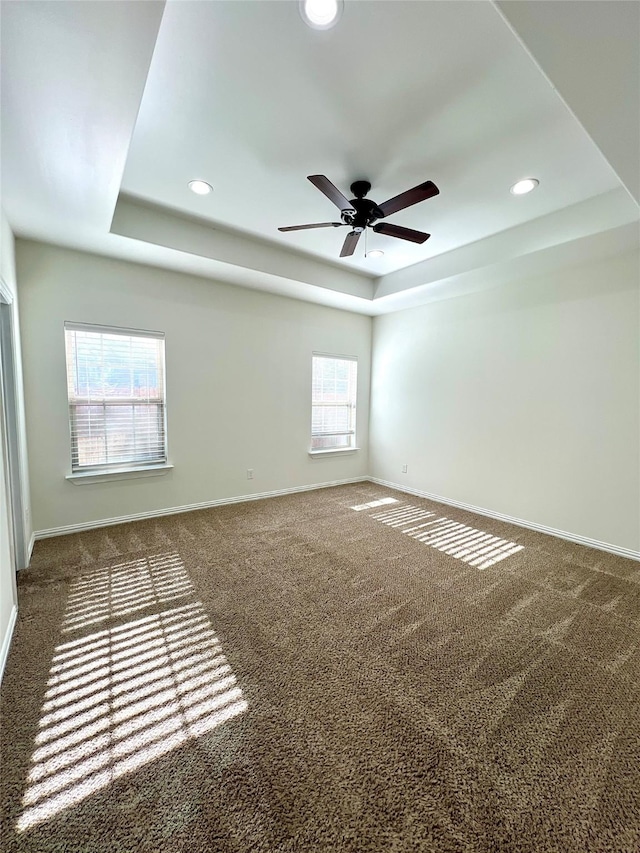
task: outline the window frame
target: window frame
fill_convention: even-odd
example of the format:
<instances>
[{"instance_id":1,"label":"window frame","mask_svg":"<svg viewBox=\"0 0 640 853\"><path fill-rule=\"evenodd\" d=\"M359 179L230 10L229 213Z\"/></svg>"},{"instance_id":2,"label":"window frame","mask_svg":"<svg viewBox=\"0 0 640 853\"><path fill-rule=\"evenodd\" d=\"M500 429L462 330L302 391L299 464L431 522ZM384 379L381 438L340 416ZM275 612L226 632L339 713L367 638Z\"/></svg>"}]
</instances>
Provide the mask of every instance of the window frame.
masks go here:
<instances>
[{"instance_id":1,"label":"window frame","mask_svg":"<svg viewBox=\"0 0 640 853\"><path fill-rule=\"evenodd\" d=\"M314 457L332 456L336 454L353 453L359 450L357 442L357 427L358 421L357 417L358 401L358 356L323 352L313 350L311 361L311 420L310 429L311 445L308 452L309 456ZM346 431L317 434L313 433L313 412L315 404L313 398L314 359L322 358L340 361L348 361L356 364L355 392L353 403L347 404L352 407L351 418L353 422L353 429ZM313 448L313 439L320 435L327 437L331 436L346 435L352 436L352 443L345 447ZM326 405L336 405L334 402Z\"/></svg>"},{"instance_id":2,"label":"window frame","mask_svg":"<svg viewBox=\"0 0 640 853\"><path fill-rule=\"evenodd\" d=\"M168 459L167 403L166 382L166 338L164 332L109 325L87 323L72 321L64 321L64 356L67 392L67 417L69 430L71 471L65 478L77 484L111 480L124 479L134 476L152 476L164 473L173 468ZM162 375L161 396L147 400L135 397L125 398L116 398L111 401L93 401L90 395L86 397L73 397L69 384L68 367L67 332L79 332L107 335L120 335L124 337L150 338L161 342ZM80 465L73 461L78 459L77 434L75 427L76 411L78 406L94 405L103 407L123 405L136 406L158 405L163 449L163 455L148 461L142 459L123 462L110 462L93 465Z\"/></svg>"}]
</instances>

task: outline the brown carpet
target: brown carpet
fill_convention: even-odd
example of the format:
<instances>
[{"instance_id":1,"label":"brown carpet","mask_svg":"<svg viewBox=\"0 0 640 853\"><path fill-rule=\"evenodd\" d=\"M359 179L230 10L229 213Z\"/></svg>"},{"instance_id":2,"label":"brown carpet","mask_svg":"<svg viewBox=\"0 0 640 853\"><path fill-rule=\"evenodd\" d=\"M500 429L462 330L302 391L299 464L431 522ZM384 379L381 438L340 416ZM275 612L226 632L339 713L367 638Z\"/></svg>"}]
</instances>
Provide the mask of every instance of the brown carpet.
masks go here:
<instances>
[{"instance_id":1,"label":"brown carpet","mask_svg":"<svg viewBox=\"0 0 640 853\"><path fill-rule=\"evenodd\" d=\"M3 851L290 853L300 851L513 853L637 853L640 847L640 564L365 483L112 527L37 543L31 568L19 575L20 614L2 688L2 759Z\"/></svg>"}]
</instances>

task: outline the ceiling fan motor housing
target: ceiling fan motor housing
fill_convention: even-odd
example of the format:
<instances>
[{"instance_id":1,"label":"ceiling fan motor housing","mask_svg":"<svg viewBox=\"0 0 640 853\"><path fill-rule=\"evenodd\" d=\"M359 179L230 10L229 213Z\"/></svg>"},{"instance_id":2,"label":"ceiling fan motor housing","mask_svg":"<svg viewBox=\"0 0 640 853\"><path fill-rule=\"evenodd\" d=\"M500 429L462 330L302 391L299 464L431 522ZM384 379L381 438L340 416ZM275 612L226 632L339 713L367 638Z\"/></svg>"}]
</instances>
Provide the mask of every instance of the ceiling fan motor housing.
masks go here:
<instances>
[{"instance_id":1,"label":"ceiling fan motor housing","mask_svg":"<svg viewBox=\"0 0 640 853\"><path fill-rule=\"evenodd\" d=\"M353 182L350 188L355 197L350 202L353 208L353 211L346 210L342 211L342 218L345 223L359 229L363 229L371 225L377 220L384 217L384 213L372 200L364 198L371 188L371 184L367 181L363 180Z\"/></svg>"}]
</instances>

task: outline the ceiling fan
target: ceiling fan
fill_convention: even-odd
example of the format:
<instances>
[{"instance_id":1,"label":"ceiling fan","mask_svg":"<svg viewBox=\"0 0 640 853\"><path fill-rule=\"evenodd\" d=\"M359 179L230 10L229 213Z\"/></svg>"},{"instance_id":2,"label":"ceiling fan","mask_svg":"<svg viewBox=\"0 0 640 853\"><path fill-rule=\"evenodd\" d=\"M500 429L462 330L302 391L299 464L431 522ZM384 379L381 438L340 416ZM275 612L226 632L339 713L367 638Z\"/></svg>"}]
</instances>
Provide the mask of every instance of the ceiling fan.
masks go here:
<instances>
[{"instance_id":1,"label":"ceiling fan","mask_svg":"<svg viewBox=\"0 0 640 853\"><path fill-rule=\"evenodd\" d=\"M439 194L439 190L433 182L427 181L378 205L365 197L371 189L371 184L365 180L358 180L351 184L350 189L355 198L348 200L325 175L310 175L307 179L331 200L341 211L341 221L281 227L277 230L282 232L330 227L350 226L352 230L347 235L340 253L340 257L352 256L361 235L368 226L377 233L421 244L429 238L430 234L389 223L374 223L378 220Z\"/></svg>"}]
</instances>

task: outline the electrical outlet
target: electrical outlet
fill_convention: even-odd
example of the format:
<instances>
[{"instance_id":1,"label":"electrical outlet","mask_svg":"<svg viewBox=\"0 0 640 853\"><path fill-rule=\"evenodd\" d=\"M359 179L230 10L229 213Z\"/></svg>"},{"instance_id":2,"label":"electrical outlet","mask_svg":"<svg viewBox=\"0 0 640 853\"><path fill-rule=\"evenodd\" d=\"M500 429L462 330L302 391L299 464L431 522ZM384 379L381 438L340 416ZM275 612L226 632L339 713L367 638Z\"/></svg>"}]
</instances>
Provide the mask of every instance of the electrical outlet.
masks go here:
<instances>
[{"instance_id":1,"label":"electrical outlet","mask_svg":"<svg viewBox=\"0 0 640 853\"><path fill-rule=\"evenodd\" d=\"M248 470L247 468L247 479L251 480L254 476L254 472L253 469L249 468Z\"/></svg>"},{"instance_id":2,"label":"electrical outlet","mask_svg":"<svg viewBox=\"0 0 640 853\"><path fill-rule=\"evenodd\" d=\"M402 473L407 473L408 468L407 464L404 464L402 467Z\"/></svg>"}]
</instances>

